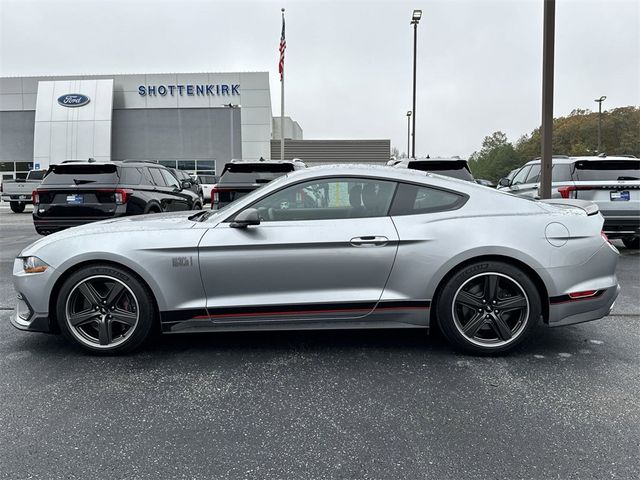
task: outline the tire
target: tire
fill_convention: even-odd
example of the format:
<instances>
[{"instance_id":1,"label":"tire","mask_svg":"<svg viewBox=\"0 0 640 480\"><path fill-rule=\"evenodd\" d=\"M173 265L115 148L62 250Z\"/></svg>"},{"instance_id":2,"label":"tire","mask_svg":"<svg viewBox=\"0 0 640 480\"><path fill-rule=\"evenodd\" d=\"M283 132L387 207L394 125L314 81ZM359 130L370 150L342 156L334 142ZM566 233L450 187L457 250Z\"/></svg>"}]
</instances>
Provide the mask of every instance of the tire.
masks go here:
<instances>
[{"instance_id":1,"label":"tire","mask_svg":"<svg viewBox=\"0 0 640 480\"><path fill-rule=\"evenodd\" d=\"M11 203L10 201L10 206L11 210L15 213L23 213L26 207L26 204L22 202L16 202L12 201Z\"/></svg>"},{"instance_id":2,"label":"tire","mask_svg":"<svg viewBox=\"0 0 640 480\"><path fill-rule=\"evenodd\" d=\"M456 348L464 352L479 355L504 353L513 349L528 336L541 317L541 297L535 285L528 275L518 268L506 263L495 261L473 263L458 270L447 280L437 299L436 311L438 324L445 337Z\"/></svg>"},{"instance_id":3,"label":"tire","mask_svg":"<svg viewBox=\"0 0 640 480\"><path fill-rule=\"evenodd\" d=\"M635 236L637 237L631 237L623 238L622 241L626 248L631 249L640 249L640 236Z\"/></svg>"},{"instance_id":4,"label":"tire","mask_svg":"<svg viewBox=\"0 0 640 480\"><path fill-rule=\"evenodd\" d=\"M195 202L193 206L193 210L201 210L202 208L202 204L199 202Z\"/></svg>"},{"instance_id":5,"label":"tire","mask_svg":"<svg viewBox=\"0 0 640 480\"><path fill-rule=\"evenodd\" d=\"M56 309L56 318L61 331L65 337L84 350L99 355L112 355L132 352L146 340L155 321L155 312L153 298L151 292L138 278L122 268L109 265L93 265L81 269L69 276L64 282L58 294Z\"/></svg>"}]
</instances>

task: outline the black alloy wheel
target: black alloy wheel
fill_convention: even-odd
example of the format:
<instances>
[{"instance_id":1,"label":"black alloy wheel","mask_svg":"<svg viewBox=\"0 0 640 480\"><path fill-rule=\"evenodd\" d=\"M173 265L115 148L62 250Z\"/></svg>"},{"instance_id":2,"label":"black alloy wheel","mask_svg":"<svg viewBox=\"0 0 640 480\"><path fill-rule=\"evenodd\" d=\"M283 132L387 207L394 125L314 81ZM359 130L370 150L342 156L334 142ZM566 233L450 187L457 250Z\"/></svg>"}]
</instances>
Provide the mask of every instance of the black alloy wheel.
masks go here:
<instances>
[{"instance_id":1,"label":"black alloy wheel","mask_svg":"<svg viewBox=\"0 0 640 480\"><path fill-rule=\"evenodd\" d=\"M148 289L140 280L123 269L106 265L88 267L71 275L64 283L60 291L56 310L58 323L62 332L76 344L85 349L97 353L121 353L133 350L148 337L154 317L153 300Z\"/></svg>"},{"instance_id":2,"label":"black alloy wheel","mask_svg":"<svg viewBox=\"0 0 640 480\"><path fill-rule=\"evenodd\" d=\"M437 304L437 320L444 334L454 346L471 353L493 353L504 352L513 348L524 339L541 315L541 305L540 296L535 285L527 275L515 266L499 262L483 262L469 266L454 274L444 287Z\"/></svg>"}]
</instances>

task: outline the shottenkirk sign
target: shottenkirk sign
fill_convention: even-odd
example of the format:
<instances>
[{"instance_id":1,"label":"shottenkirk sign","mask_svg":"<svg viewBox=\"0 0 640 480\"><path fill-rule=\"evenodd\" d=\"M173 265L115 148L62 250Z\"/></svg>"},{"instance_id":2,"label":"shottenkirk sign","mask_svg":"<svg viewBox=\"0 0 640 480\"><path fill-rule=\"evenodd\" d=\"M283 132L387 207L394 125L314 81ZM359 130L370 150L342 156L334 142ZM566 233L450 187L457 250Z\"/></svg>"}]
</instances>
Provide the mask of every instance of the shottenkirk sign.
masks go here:
<instances>
[{"instance_id":1,"label":"shottenkirk sign","mask_svg":"<svg viewBox=\"0 0 640 480\"><path fill-rule=\"evenodd\" d=\"M240 84L201 84L199 85L187 84L185 85L139 85L138 90L139 96L164 96L168 95L173 96L177 95L182 96L231 96L240 94L239 90Z\"/></svg>"}]
</instances>

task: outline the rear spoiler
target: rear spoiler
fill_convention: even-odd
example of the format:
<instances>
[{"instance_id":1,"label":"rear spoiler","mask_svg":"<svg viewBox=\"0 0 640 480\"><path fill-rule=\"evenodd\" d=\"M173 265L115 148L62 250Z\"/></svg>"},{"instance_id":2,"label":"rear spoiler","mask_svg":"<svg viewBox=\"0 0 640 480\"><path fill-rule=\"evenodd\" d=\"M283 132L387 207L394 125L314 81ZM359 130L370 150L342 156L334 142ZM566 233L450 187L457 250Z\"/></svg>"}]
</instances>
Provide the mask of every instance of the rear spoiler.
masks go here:
<instances>
[{"instance_id":1,"label":"rear spoiler","mask_svg":"<svg viewBox=\"0 0 640 480\"><path fill-rule=\"evenodd\" d=\"M595 215L599 212L599 207L593 202L585 200L575 199L555 199L544 199L539 201L555 206L562 208L576 208L584 211L588 216Z\"/></svg>"}]
</instances>

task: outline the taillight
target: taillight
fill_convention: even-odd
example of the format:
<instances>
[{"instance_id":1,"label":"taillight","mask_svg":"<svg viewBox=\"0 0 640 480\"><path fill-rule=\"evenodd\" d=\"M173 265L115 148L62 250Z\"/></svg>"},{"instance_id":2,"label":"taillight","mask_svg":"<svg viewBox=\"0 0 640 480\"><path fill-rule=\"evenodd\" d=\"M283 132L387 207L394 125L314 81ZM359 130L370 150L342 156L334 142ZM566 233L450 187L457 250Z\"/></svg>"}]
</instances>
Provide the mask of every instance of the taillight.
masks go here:
<instances>
[{"instance_id":1,"label":"taillight","mask_svg":"<svg viewBox=\"0 0 640 480\"><path fill-rule=\"evenodd\" d=\"M127 190L123 189L115 189L114 193L115 203L120 205L126 203L128 198L128 194Z\"/></svg>"},{"instance_id":2,"label":"taillight","mask_svg":"<svg viewBox=\"0 0 640 480\"><path fill-rule=\"evenodd\" d=\"M32 202L34 206L39 205L40 201L39 196L39 194L37 190L33 190L32 193Z\"/></svg>"},{"instance_id":3,"label":"taillight","mask_svg":"<svg viewBox=\"0 0 640 480\"><path fill-rule=\"evenodd\" d=\"M568 294L571 299L578 299L591 297L595 296L598 291L596 290L586 290L588 291L573 292Z\"/></svg>"},{"instance_id":4,"label":"taillight","mask_svg":"<svg viewBox=\"0 0 640 480\"><path fill-rule=\"evenodd\" d=\"M589 186L565 186L560 188L559 186L558 191L563 198L567 199L571 198L576 199L577 195L576 191L583 190L591 190L595 187Z\"/></svg>"},{"instance_id":5,"label":"taillight","mask_svg":"<svg viewBox=\"0 0 640 480\"><path fill-rule=\"evenodd\" d=\"M216 185L213 185L211 189L211 207L213 210L214 206L214 202L215 204L219 203L219 191Z\"/></svg>"}]
</instances>

